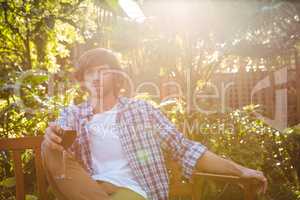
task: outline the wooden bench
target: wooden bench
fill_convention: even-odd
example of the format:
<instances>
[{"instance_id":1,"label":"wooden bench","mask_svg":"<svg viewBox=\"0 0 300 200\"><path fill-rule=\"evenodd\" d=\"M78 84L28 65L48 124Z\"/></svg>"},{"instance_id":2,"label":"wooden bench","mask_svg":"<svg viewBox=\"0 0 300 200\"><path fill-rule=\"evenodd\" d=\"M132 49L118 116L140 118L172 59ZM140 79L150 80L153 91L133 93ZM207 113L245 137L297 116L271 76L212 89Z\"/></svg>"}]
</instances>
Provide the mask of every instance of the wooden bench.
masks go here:
<instances>
[{"instance_id":1,"label":"wooden bench","mask_svg":"<svg viewBox=\"0 0 300 200\"><path fill-rule=\"evenodd\" d=\"M29 137L4 139L0 139L0 151L5 150L12 151L15 175L16 179L16 200L25 200L24 181L24 176L22 166L21 153L26 149L32 149L34 152L34 157L37 181L37 188L39 199L44 200L48 200L47 193L47 185L45 176L42 165L41 154L41 143L44 137L40 136L31 136ZM170 199L180 196L189 196L193 200L201 200L201 188L196 188L199 186L195 184L196 179L211 179L219 181L224 181L228 183L233 183L238 184L243 182L239 177L233 176L213 174L198 172L194 173L193 177L191 182L183 182L181 178L181 170L179 165L167 158L167 166L170 177ZM244 200L255 200L255 193L249 182L244 189Z\"/></svg>"}]
</instances>

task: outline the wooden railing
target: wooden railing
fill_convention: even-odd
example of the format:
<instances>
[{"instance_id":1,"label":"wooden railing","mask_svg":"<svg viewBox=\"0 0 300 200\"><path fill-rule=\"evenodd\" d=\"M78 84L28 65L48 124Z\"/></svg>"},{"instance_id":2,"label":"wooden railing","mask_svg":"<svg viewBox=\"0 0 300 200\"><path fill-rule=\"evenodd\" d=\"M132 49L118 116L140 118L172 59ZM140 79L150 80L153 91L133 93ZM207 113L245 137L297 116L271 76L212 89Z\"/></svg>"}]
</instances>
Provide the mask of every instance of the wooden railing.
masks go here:
<instances>
[{"instance_id":1,"label":"wooden railing","mask_svg":"<svg viewBox=\"0 0 300 200\"><path fill-rule=\"evenodd\" d=\"M257 183L250 181L244 180L237 176L218 174L209 173L201 172L194 172L192 178L190 182L182 181L182 171L180 165L176 162L172 161L171 156L165 155L170 181L170 197L175 199L176 196L182 197L187 196L191 196L191 200L199 200L203 199L202 193L205 186L205 182L203 181L209 180L226 183L226 185L231 184L235 184L241 186L244 194L244 200L256 200L256 189Z\"/></svg>"},{"instance_id":2,"label":"wooden railing","mask_svg":"<svg viewBox=\"0 0 300 200\"><path fill-rule=\"evenodd\" d=\"M4 139L0 139L0 151L5 150L12 151L13 156L12 157L13 161L16 180L16 200L25 200L24 181L24 173L23 173L21 156L22 152L26 149L32 149L34 153L35 166L36 170L38 197L42 200L47 200L47 188L45 175L43 170L41 154L41 143L44 137L40 136L31 136L29 137ZM201 200L201 188L195 188L195 185L193 181L189 183L183 183L181 180L181 171L179 165L173 161L167 160L167 166L170 173L170 198L177 196L191 196L193 200ZM228 183L233 183L237 184L242 183L245 185L244 190L244 200L255 200L255 193L253 189L250 184L245 184L239 177L233 176L213 174L200 172L195 172L192 180L199 178L203 179L211 179L219 181L224 181Z\"/></svg>"}]
</instances>

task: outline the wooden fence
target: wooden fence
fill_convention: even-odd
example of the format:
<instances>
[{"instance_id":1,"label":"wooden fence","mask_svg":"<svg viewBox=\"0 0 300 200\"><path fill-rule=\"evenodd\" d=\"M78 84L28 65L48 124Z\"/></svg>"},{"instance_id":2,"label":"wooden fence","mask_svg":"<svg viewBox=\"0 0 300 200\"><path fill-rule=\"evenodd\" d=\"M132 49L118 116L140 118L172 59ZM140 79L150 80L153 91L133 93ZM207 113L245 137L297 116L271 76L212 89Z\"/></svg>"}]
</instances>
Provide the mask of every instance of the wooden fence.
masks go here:
<instances>
[{"instance_id":1,"label":"wooden fence","mask_svg":"<svg viewBox=\"0 0 300 200\"><path fill-rule=\"evenodd\" d=\"M211 105L211 107L217 107L219 112L241 108L250 104L260 105L260 112L263 116L272 120L276 120L274 119L279 116L281 121L286 121L287 126L294 125L300 122L298 111L299 109L297 104L300 98L297 92L299 86L297 82L299 78L296 69L291 69L283 68L272 72L265 71L249 72L244 71L236 73L217 73L213 74L208 87L211 89L206 89L207 93L205 94L199 95L199 100L207 95L215 95L215 98L208 97L206 101L211 101L217 105ZM162 81L161 86L161 99L163 99L167 96L179 96L178 92L178 88L174 87L174 84L164 84ZM161 79L167 82L171 80Z\"/></svg>"}]
</instances>

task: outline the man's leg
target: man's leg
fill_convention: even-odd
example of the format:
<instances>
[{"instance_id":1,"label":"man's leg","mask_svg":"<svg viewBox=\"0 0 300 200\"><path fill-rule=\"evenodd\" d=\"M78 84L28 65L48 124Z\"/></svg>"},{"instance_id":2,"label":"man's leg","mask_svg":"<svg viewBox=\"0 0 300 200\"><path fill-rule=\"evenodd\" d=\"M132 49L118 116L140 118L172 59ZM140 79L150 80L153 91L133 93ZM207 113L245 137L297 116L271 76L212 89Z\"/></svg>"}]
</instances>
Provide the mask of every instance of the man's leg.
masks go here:
<instances>
[{"instance_id":1,"label":"man's leg","mask_svg":"<svg viewBox=\"0 0 300 200\"><path fill-rule=\"evenodd\" d=\"M54 178L61 175L62 169L62 152L52 149L43 144L42 145L42 152L43 164L47 177L48 181L52 188L57 198L61 200L110 200L109 196L103 189L100 184L93 180L87 172L81 167L79 163L72 158L67 157L66 168L66 179L60 179ZM67 178L70 177L70 179Z\"/></svg>"},{"instance_id":2,"label":"man's leg","mask_svg":"<svg viewBox=\"0 0 300 200\"><path fill-rule=\"evenodd\" d=\"M129 189L125 188L121 188L119 189L114 193L110 196L111 198L109 199L114 200L147 200L144 197L133 191Z\"/></svg>"}]
</instances>

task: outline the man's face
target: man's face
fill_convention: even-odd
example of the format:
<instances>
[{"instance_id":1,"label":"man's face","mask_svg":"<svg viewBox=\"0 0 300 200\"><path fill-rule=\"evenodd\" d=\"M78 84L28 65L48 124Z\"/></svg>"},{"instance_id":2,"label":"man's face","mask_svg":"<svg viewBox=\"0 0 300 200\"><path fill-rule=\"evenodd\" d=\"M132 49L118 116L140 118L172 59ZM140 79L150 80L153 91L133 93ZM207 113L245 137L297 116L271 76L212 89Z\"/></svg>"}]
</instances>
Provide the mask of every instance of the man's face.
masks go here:
<instances>
[{"instance_id":1,"label":"man's face","mask_svg":"<svg viewBox=\"0 0 300 200\"><path fill-rule=\"evenodd\" d=\"M102 65L100 66L94 67L89 69L85 71L84 76L84 84L86 88L90 91L92 96L97 96L95 95L102 97L106 95L113 90L113 73L111 68L107 65Z\"/></svg>"}]
</instances>

